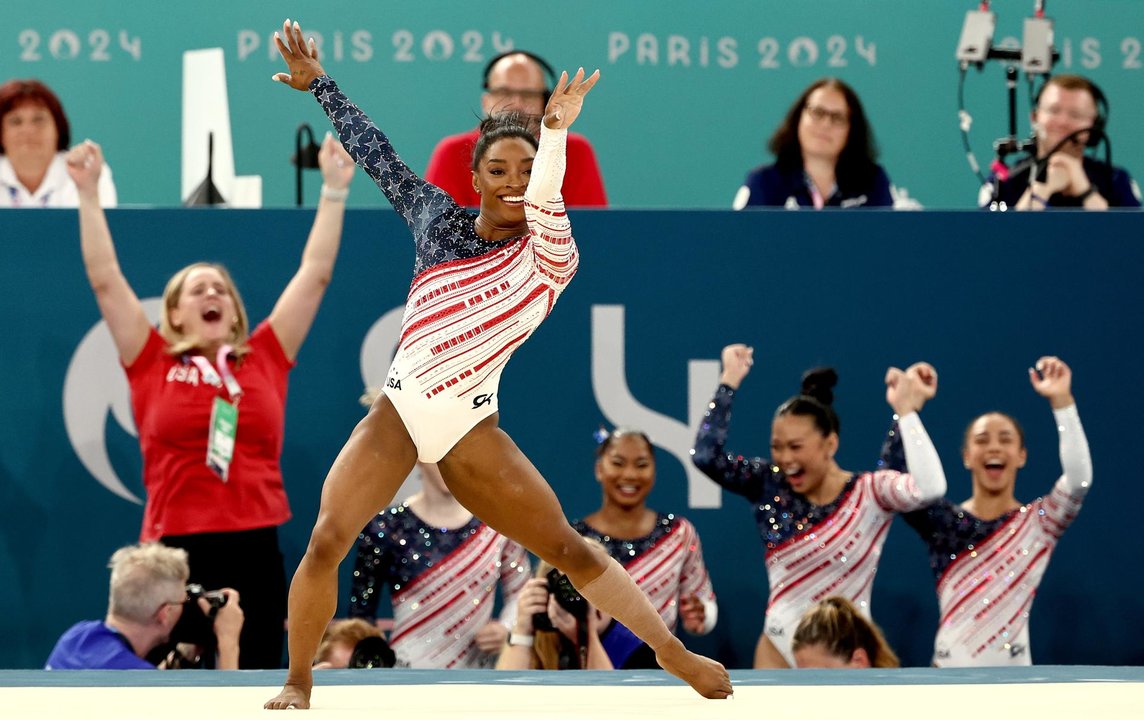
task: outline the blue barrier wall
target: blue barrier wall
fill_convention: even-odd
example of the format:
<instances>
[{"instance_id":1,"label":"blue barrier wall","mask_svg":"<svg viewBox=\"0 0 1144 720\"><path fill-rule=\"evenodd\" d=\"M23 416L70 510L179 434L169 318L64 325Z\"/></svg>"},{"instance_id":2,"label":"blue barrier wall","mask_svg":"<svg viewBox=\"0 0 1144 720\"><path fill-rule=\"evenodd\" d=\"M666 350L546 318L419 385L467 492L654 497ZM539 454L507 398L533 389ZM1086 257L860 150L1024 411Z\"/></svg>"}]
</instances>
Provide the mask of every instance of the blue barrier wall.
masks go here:
<instances>
[{"instance_id":1,"label":"blue barrier wall","mask_svg":"<svg viewBox=\"0 0 1144 720\"><path fill-rule=\"evenodd\" d=\"M473 127L479 109L480 73L488 59L507 47L532 49L561 67L600 67L604 76L577 128L593 140L613 203L623 207L727 208L748 169L767 161L764 143L800 90L819 77L836 74L852 84L864 100L892 179L928 207L967 208L976 203L977 182L967 165L958 132L956 46L966 11L978 7L978 0L817 0L814 4L773 0L672 3L668 13L660 0L583 0L558 13L522 0L505 0L494 7L457 0L427 2L311 3L303 9L267 0L142 3L128 12L109 0L58 0L33 4L10 2L0 5L0 78L39 76L59 92L71 117L77 140L88 136L104 143L124 204L175 205L179 202L182 52L220 46L225 52L237 173L263 175L265 207L293 204L293 174L288 162L299 122L328 127L317 103L268 81L282 66L270 39L287 13L300 13L304 27L322 39L325 66L351 96L385 128L412 168L423 169L438 138ZM1130 131L1144 123L1144 4L1136 0L1088 0L1048 4L1061 57L1055 72L1080 72L1099 82L1112 102L1110 133L1119 163L1144 174L1144 135ZM1003 67L992 62L982 72L970 71L964 93L973 121L972 142L983 165L988 165L992 141L1009 131ZM994 0L998 43L1017 44L1034 0ZM1027 95L1021 81L1018 134L1029 133ZM375 196L356 192L352 205L381 205Z\"/></svg>"},{"instance_id":2,"label":"blue barrier wall","mask_svg":"<svg viewBox=\"0 0 1144 720\"><path fill-rule=\"evenodd\" d=\"M1144 214L847 213L586 211L573 214L582 268L546 323L508 366L502 387L502 424L551 481L571 517L595 510L600 496L592 474L593 432L600 422L643 424L660 446L652 507L686 514L699 528L721 606L719 626L710 637L687 641L734 667L749 667L767 596L761 546L747 502L689 478L677 456L685 456L696 411L714 389L720 348L736 340L755 345L757 362L740 395L730 446L743 453L766 453L771 411L795 390L804 367L832 363L840 372L837 407L844 425L840 461L848 469L872 468L890 418L881 381L887 365L930 359L941 371L942 391L923 416L944 460L954 499L970 494L958 453L961 430L974 414L997 407L1015 414L1027 428L1031 460L1019 479L1019 496L1028 500L1048 490L1060 472L1050 410L1028 385L1025 370L1040 354L1059 354L1074 367L1075 391L1093 452L1096 486L1053 560L1033 613L1032 650L1040 663L1139 664L1144 653L1124 624L1144 612L1144 585L1130 564L1144 549L1134 525L1144 489L1135 479L1144 389L1134 365L1143 352L1138 315L1144 304ZM100 322L79 255L76 217L73 211L0 212L0 338L0 667L38 667L59 633L74 621L104 614L108 558L114 549L137 538L142 508L122 495L141 495L140 464L121 374L112 355L86 336ZM333 283L292 377L283 468L295 516L283 529L285 555L292 570L308 538L324 473L362 412L356 400L365 381L383 374L394 333L390 311L403 305L413 260L404 224L389 210L354 210L348 214L343 249ZM294 270L312 217L311 211L121 210L109 213L123 268L141 297L157 297L169 273L194 259L221 259L234 271L252 317L263 319ZM873 612L907 664L928 665L937 607L924 549L906 525L896 523L874 589Z\"/></svg>"}]
</instances>

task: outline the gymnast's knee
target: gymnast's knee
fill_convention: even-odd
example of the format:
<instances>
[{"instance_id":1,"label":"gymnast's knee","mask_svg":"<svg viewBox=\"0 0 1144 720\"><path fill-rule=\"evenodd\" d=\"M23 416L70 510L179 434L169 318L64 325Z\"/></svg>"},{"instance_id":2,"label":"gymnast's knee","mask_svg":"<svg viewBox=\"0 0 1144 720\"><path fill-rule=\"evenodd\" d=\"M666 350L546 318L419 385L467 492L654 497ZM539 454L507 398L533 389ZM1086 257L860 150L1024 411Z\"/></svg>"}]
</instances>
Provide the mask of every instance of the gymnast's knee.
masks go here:
<instances>
[{"instance_id":1,"label":"gymnast's knee","mask_svg":"<svg viewBox=\"0 0 1144 720\"><path fill-rule=\"evenodd\" d=\"M319 516L312 532L306 552L306 559L323 567L331 565L335 567L343 560L360 533L360 528L356 529L342 527L338 520L330 514L324 513Z\"/></svg>"},{"instance_id":2,"label":"gymnast's knee","mask_svg":"<svg viewBox=\"0 0 1144 720\"><path fill-rule=\"evenodd\" d=\"M561 543L555 550L556 561L551 563L575 582L589 582L603 572L609 560L607 554L598 544L589 542L579 536Z\"/></svg>"}]
</instances>

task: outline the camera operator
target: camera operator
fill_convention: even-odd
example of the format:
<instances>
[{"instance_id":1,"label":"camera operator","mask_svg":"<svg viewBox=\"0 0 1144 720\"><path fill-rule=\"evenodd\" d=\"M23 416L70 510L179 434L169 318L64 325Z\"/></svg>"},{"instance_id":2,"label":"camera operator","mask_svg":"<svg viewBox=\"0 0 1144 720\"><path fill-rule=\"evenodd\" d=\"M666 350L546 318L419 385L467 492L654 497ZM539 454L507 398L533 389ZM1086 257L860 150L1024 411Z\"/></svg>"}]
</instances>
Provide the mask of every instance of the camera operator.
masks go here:
<instances>
[{"instance_id":1,"label":"camera operator","mask_svg":"<svg viewBox=\"0 0 1144 720\"><path fill-rule=\"evenodd\" d=\"M201 611L207 617L213 616L213 628L217 649L216 668L221 669L238 669L238 640L244 618L237 592L228 588L208 593L197 592L193 602L188 596L189 568L186 551L154 543L122 547L112 555L109 564L111 572L108 613L103 621L83 621L69 628L58 640L44 667L50 670L75 669L157 669L145 659L154 650L169 642L173 629L184 612Z\"/></svg>"},{"instance_id":2,"label":"camera operator","mask_svg":"<svg viewBox=\"0 0 1144 720\"><path fill-rule=\"evenodd\" d=\"M313 669L370 668L383 668L394 667L396 660L395 653L386 642L380 629L372 623L360 618L335 620L329 624L322 638L314 659Z\"/></svg>"},{"instance_id":3,"label":"camera operator","mask_svg":"<svg viewBox=\"0 0 1144 720\"><path fill-rule=\"evenodd\" d=\"M620 623L590 605L575 589L562 573L541 560L538 565L537 576L528 581L518 597L516 620L506 646L501 653L496 666L497 670L549 669L553 670L576 669L608 670L617 669L658 668L653 651Z\"/></svg>"},{"instance_id":4,"label":"camera operator","mask_svg":"<svg viewBox=\"0 0 1144 720\"><path fill-rule=\"evenodd\" d=\"M998 199L1018 210L1043 210L1047 208L1080 208L1088 210L1104 210L1110 207L1137 207L1141 205L1138 188L1126 170L1084 155L1086 147L1095 147L1102 139L1107 118L1107 104L1101 91L1089 80L1079 75L1061 74L1049 78L1039 94L1032 118L1036 147L1036 162L999 184Z\"/></svg>"}]
</instances>

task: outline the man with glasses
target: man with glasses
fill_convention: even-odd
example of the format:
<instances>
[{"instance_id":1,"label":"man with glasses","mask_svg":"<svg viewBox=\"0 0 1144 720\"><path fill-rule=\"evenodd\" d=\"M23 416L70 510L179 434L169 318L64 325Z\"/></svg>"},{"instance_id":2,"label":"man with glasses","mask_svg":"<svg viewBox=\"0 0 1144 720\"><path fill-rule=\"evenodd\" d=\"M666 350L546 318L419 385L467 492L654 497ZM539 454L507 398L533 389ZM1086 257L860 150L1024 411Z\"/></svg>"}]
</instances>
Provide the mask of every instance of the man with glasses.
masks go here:
<instances>
[{"instance_id":1,"label":"man with glasses","mask_svg":"<svg viewBox=\"0 0 1144 720\"><path fill-rule=\"evenodd\" d=\"M539 133L539 121L550 92L550 85L555 83L555 74L544 60L529 52L513 50L493 58L486 67L481 107L485 116L503 112L519 112L536 119ZM462 206L479 207L480 197L475 188L472 167L473 151L480 132L474 128L466 132L449 136L441 140L432 153L425 175L427 181L445 190ZM599 207L607 205L607 198L594 151L586 137L570 131L567 143L567 163L562 193L566 207Z\"/></svg>"},{"instance_id":2,"label":"man with glasses","mask_svg":"<svg viewBox=\"0 0 1144 720\"><path fill-rule=\"evenodd\" d=\"M188 599L187 584L189 569L186 551L153 543L123 547L114 553L109 563L111 574L108 614L103 621L83 621L69 628L57 642L44 668L50 670L85 669L157 669L145 658L156 648L169 642L172 631L182 615ZM238 669L238 639L244 621L237 592L228 588L220 591L226 600L214 615L213 626L218 652L216 667L220 669ZM196 601L205 615L211 615L211 603L201 595Z\"/></svg>"},{"instance_id":3,"label":"man with glasses","mask_svg":"<svg viewBox=\"0 0 1144 720\"><path fill-rule=\"evenodd\" d=\"M1089 80L1079 75L1062 74L1049 78L1038 95L1035 108L1031 116L1036 145L1035 161L999 184L997 190L997 200L1016 210L1041 210L1059 207L1099 210L1115 207L1141 207L1140 190L1127 171L1085 155L1086 148L1094 148L1102 142L1107 118L1107 103L1101 91ZM991 186L985 186L981 198L984 204L991 201Z\"/></svg>"}]
</instances>

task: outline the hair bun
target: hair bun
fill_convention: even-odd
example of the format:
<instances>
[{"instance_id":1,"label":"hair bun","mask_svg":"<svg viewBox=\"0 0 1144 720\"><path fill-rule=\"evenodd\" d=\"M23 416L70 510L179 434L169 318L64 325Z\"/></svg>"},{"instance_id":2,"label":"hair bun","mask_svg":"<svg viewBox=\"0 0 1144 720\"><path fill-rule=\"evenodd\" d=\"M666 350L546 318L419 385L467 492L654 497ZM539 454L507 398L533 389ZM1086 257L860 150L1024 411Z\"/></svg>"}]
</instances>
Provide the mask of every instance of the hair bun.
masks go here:
<instances>
[{"instance_id":1,"label":"hair bun","mask_svg":"<svg viewBox=\"0 0 1144 720\"><path fill-rule=\"evenodd\" d=\"M832 367L821 367L808 370L802 375L801 394L811 397L828 407L832 406L834 397L833 388L837 385L838 379L837 373Z\"/></svg>"},{"instance_id":2,"label":"hair bun","mask_svg":"<svg viewBox=\"0 0 1144 720\"><path fill-rule=\"evenodd\" d=\"M525 113L513 111L494 113L482 119L479 125L479 134L484 135L499 130L523 130L536 135L539 131L539 120Z\"/></svg>"}]
</instances>

